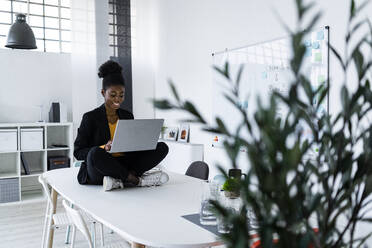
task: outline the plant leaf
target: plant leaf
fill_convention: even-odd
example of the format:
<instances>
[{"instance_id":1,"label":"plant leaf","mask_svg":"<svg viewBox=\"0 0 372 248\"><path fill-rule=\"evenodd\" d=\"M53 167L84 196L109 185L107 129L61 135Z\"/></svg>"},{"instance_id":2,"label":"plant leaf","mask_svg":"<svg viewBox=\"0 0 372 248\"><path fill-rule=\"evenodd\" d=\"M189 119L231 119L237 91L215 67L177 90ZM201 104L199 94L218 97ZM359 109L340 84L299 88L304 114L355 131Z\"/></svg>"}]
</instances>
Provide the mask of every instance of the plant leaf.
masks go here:
<instances>
[{"instance_id":1,"label":"plant leaf","mask_svg":"<svg viewBox=\"0 0 372 248\"><path fill-rule=\"evenodd\" d=\"M364 75L363 76L364 63L364 59L363 55L360 51L360 48L358 47L357 46L353 52L352 56L357 72L358 72L359 80L361 80Z\"/></svg>"},{"instance_id":2,"label":"plant leaf","mask_svg":"<svg viewBox=\"0 0 372 248\"><path fill-rule=\"evenodd\" d=\"M168 100L162 99L164 100L152 100L154 107L159 109L168 110L174 108L175 108L175 106L171 104Z\"/></svg>"},{"instance_id":3,"label":"plant leaf","mask_svg":"<svg viewBox=\"0 0 372 248\"><path fill-rule=\"evenodd\" d=\"M354 18L355 14L355 1L353 0L351 0L350 10L349 17L349 22Z\"/></svg>"},{"instance_id":4,"label":"plant leaf","mask_svg":"<svg viewBox=\"0 0 372 248\"><path fill-rule=\"evenodd\" d=\"M226 62L225 65L226 66L222 69L216 66L213 66L214 69L218 72L224 77L229 80L230 78L228 68L228 62Z\"/></svg>"},{"instance_id":5,"label":"plant leaf","mask_svg":"<svg viewBox=\"0 0 372 248\"><path fill-rule=\"evenodd\" d=\"M169 80L169 85L173 94L173 95L176 99L179 104L180 102L180 98L178 94L174 84L173 81Z\"/></svg>"},{"instance_id":6,"label":"plant leaf","mask_svg":"<svg viewBox=\"0 0 372 248\"><path fill-rule=\"evenodd\" d=\"M335 48L328 42L328 45L332 52L334 54L341 65L344 71L346 70L346 66L342 58Z\"/></svg>"},{"instance_id":7,"label":"plant leaf","mask_svg":"<svg viewBox=\"0 0 372 248\"><path fill-rule=\"evenodd\" d=\"M322 16L322 12L318 12L311 20L307 27L306 28L307 32L308 31L312 30L317 23L321 17Z\"/></svg>"},{"instance_id":8,"label":"plant leaf","mask_svg":"<svg viewBox=\"0 0 372 248\"><path fill-rule=\"evenodd\" d=\"M207 124L206 123L204 119L194 105L194 104L188 101L185 101L185 102L183 106L184 109L196 117L199 122L203 124Z\"/></svg>"},{"instance_id":9,"label":"plant leaf","mask_svg":"<svg viewBox=\"0 0 372 248\"><path fill-rule=\"evenodd\" d=\"M215 119L218 126L218 129L224 134L230 135L224 123L221 118L217 117L215 118L217 119Z\"/></svg>"},{"instance_id":10,"label":"plant leaf","mask_svg":"<svg viewBox=\"0 0 372 248\"><path fill-rule=\"evenodd\" d=\"M244 67L244 66L245 65L241 64L238 71L236 81L236 86L237 90L239 89L240 81L241 81L241 77Z\"/></svg>"},{"instance_id":11,"label":"plant leaf","mask_svg":"<svg viewBox=\"0 0 372 248\"><path fill-rule=\"evenodd\" d=\"M352 30L348 32L346 36L346 43L348 43L350 39L353 35L362 25L366 23L368 19L365 19L361 21L354 25L352 29L350 29Z\"/></svg>"}]
</instances>

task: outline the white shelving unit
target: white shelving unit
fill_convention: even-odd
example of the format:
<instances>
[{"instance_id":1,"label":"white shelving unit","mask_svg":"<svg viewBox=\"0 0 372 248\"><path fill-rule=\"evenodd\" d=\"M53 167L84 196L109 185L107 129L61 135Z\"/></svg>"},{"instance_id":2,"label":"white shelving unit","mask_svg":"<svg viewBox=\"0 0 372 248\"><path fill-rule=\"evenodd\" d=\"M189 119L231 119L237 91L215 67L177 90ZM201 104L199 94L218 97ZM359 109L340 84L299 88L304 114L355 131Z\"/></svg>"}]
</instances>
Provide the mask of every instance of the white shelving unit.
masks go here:
<instances>
[{"instance_id":1,"label":"white shelving unit","mask_svg":"<svg viewBox=\"0 0 372 248\"><path fill-rule=\"evenodd\" d=\"M69 158L71 166L73 159L73 130L72 123L0 123L0 131L3 129L15 129L17 132L17 150L11 151L2 151L0 148L0 193L3 197L0 195L0 203L33 200L44 197L41 186L38 181L38 176L47 170L48 157L55 156L65 156ZM43 138L43 146L41 149L27 150L23 150L21 146L21 130L26 129L32 129L37 128L42 129ZM27 162L31 174L26 175L21 162L21 153ZM4 194L9 194L8 199ZM55 147L55 145L65 147ZM14 193L18 191L18 196Z\"/></svg>"}]
</instances>

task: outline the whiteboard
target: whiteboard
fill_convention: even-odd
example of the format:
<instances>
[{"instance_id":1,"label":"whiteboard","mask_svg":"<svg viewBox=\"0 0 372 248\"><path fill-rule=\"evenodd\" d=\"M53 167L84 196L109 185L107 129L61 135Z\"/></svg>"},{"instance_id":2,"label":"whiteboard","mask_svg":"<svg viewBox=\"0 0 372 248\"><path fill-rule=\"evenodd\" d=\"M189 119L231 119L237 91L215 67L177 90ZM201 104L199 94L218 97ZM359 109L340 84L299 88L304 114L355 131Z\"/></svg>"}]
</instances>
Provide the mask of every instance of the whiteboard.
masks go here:
<instances>
[{"instance_id":1,"label":"whiteboard","mask_svg":"<svg viewBox=\"0 0 372 248\"><path fill-rule=\"evenodd\" d=\"M290 60L292 57L291 37L285 37L252 45L248 45L240 48L227 49L213 54L213 65L223 69L225 62L229 62L230 74L234 82L241 64L244 68L241 76L240 91L241 95L238 104L247 110L250 117L257 109L257 98L259 96L263 105L267 104L273 91L278 91L286 95L294 78L290 66ZM323 84L328 84L329 72L329 49L328 45L329 37L329 27L324 27L308 33L303 42L306 48L302 69L302 71L309 79L314 90ZM225 99L224 95L229 84L222 75L213 69L212 106L212 117L220 117L227 126L230 131L234 131L243 120L237 109L229 101ZM215 135L212 140L212 146L218 147L222 145L223 137ZM328 96L319 109L319 116L328 110ZM278 106L278 115L284 116L286 112L285 106ZM309 130L303 132L305 138L311 139Z\"/></svg>"}]
</instances>

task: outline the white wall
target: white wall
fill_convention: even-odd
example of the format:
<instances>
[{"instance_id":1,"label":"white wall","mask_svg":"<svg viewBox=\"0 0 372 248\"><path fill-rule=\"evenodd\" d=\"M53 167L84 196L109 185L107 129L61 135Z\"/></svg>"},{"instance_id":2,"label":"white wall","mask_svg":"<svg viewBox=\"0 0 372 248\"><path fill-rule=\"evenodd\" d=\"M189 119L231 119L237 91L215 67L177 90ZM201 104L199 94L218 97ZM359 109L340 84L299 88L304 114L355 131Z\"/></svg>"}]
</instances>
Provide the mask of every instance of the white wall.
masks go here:
<instances>
[{"instance_id":1,"label":"white wall","mask_svg":"<svg viewBox=\"0 0 372 248\"><path fill-rule=\"evenodd\" d=\"M152 1L138 0L132 0L137 6L137 21L135 27L137 31L142 30L143 35L136 49L140 51L148 51L143 61L149 69L140 71L147 76L146 80L151 82L151 73L146 73L154 67L155 98L170 98L170 93L167 81L170 77L174 81L182 97L193 101L206 117L211 119L212 107L212 53L227 48L234 48L286 36L286 32L279 20L278 16L293 29L295 27L296 19L294 4L294 0L284 0L278 1L268 0L258 1L234 0L230 1L222 0L156 0ZM331 29L331 43L343 53L343 40L345 35L349 6L348 1L341 2L336 0L324 1L319 0L317 8L323 10L323 17L317 27L329 25ZM205 159L211 166L212 175L216 172L214 166L217 162L227 167L230 166L223 151L219 149L211 148L210 143L212 137L193 126L190 135L191 142L205 144ZM340 69L336 60L331 57L331 76L332 80L330 98L330 109L332 113L340 109L339 93L339 87L343 79ZM166 118L166 125L178 125L178 120L183 119L185 116L178 112L166 112L155 110L156 118ZM365 17L372 12L372 4L360 16ZM356 84L351 81L347 83L351 89ZM241 167L246 167L247 163L242 163Z\"/></svg>"},{"instance_id":2,"label":"white wall","mask_svg":"<svg viewBox=\"0 0 372 248\"><path fill-rule=\"evenodd\" d=\"M43 116L44 120L48 120L48 113L51 102L56 101L65 103L68 110L68 120L72 121L71 74L71 66L70 55L66 54L45 53L41 52L21 50L0 49L0 73L1 77L0 102L0 122L35 122L39 120L39 106L43 105Z\"/></svg>"},{"instance_id":3,"label":"white wall","mask_svg":"<svg viewBox=\"0 0 372 248\"><path fill-rule=\"evenodd\" d=\"M95 26L96 32L96 64L97 68L95 76L96 76L97 87L96 91L97 97L97 105L104 103L104 99L101 93L102 85L102 80L97 76L99 66L108 60L110 56L109 37L109 6L108 1L95 0L96 18Z\"/></svg>"},{"instance_id":4,"label":"white wall","mask_svg":"<svg viewBox=\"0 0 372 248\"><path fill-rule=\"evenodd\" d=\"M156 47L157 22L158 20L156 16L158 5L158 1L142 1L132 0L131 3L132 27L131 31L132 39L132 74L133 112L136 118L154 118L154 109L151 104L150 100L154 98L155 84L155 71L154 62L157 45Z\"/></svg>"},{"instance_id":5,"label":"white wall","mask_svg":"<svg viewBox=\"0 0 372 248\"><path fill-rule=\"evenodd\" d=\"M159 6L158 17L158 55L155 62L156 74L156 98L170 97L167 79L172 78L182 96L193 101L207 118L212 119L212 72L211 65L213 52L246 45L283 36L285 32L273 14L273 9L267 1L229 1L217 0L197 1L167 0L158 2ZM201 132L195 126L190 133L190 142L205 143L205 161L211 166L211 176L217 173L216 164L218 163L226 167L230 166L222 149L211 148L212 137L208 134ZM181 113L156 111L156 117L164 117L169 125L177 124L176 120L181 118ZM286 5L284 19L291 22L292 10L291 5ZM241 163L241 167L247 167L246 163Z\"/></svg>"},{"instance_id":6,"label":"white wall","mask_svg":"<svg viewBox=\"0 0 372 248\"><path fill-rule=\"evenodd\" d=\"M35 122L39 120L39 105L43 105L44 116L43 120L48 120L48 114L51 102L56 101L66 103L68 112L68 121L73 121L75 130L79 124L83 113L96 107L98 103L97 96L96 36L95 19L95 4L94 0L80 0L78 1L72 1L72 54L67 54L49 53L21 50L0 49L0 73L2 77L0 82L1 86L0 95L0 122Z\"/></svg>"},{"instance_id":7,"label":"white wall","mask_svg":"<svg viewBox=\"0 0 372 248\"><path fill-rule=\"evenodd\" d=\"M286 32L278 20L278 14L291 27L295 27L295 9L293 0L228 0L155 0L151 1L143 0L132 0L138 6L137 13L137 25L137 29L148 29L140 31L144 34L137 50L148 50L152 51L144 62L149 68L154 67L155 94L156 98L170 98L170 93L167 81L170 77L174 81L179 92L183 97L194 102L205 115L211 118L212 108L211 90L213 86L211 65L212 61L211 53L229 48L239 47L285 36ZM343 41L345 36L350 1L329 0L325 1L317 0L318 9L322 9L324 15L319 23L318 27L329 25L331 29L331 43L344 55ZM222 149L211 148L210 143L211 137L199 131L197 127L192 127L190 140L194 143L205 143L205 161L211 166L211 176L217 173L215 165L219 163L226 167L230 166ZM331 57L331 75L330 110L332 114L340 109L339 89L344 79L338 64L334 57ZM158 118L166 118L166 125L178 125L178 120L186 117L178 112L164 112L156 110L154 115ZM360 15L371 18L372 4ZM350 89L355 88L356 82L348 80L347 84ZM246 159L242 157L240 166L244 168L248 166ZM360 229L366 231L371 230L369 226ZM152 6L151 13L146 15ZM158 30L154 34L153 30ZM359 3L363 1L355 1Z\"/></svg>"},{"instance_id":8,"label":"white wall","mask_svg":"<svg viewBox=\"0 0 372 248\"><path fill-rule=\"evenodd\" d=\"M84 113L93 109L98 106L97 91L98 86L97 73L97 59L96 50L97 46L96 37L96 15L95 0L80 0L78 1L73 1L71 6L72 30L72 51L71 55L72 81L72 86L71 90L72 98L73 112L74 138L77 129L80 124L82 117Z\"/></svg>"}]
</instances>

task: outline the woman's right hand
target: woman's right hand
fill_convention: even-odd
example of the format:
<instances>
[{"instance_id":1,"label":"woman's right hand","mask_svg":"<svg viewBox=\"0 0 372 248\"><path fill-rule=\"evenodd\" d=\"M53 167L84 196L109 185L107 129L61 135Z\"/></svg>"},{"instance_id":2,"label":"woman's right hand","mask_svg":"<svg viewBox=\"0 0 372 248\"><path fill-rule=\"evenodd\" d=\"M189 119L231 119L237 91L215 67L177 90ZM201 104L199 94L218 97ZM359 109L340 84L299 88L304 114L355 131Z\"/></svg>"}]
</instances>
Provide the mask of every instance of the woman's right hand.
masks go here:
<instances>
[{"instance_id":1,"label":"woman's right hand","mask_svg":"<svg viewBox=\"0 0 372 248\"><path fill-rule=\"evenodd\" d=\"M104 148L106 151L110 151L111 150L112 140L110 140L105 144Z\"/></svg>"}]
</instances>

